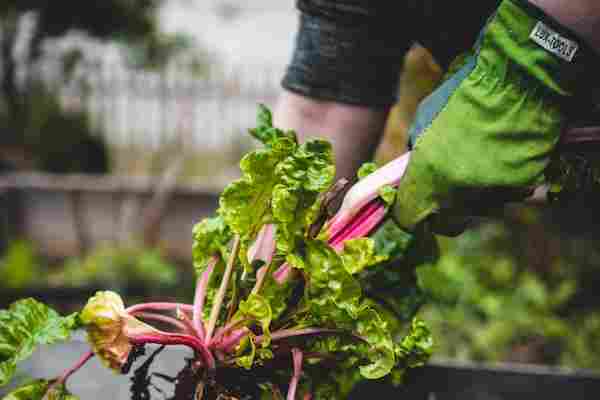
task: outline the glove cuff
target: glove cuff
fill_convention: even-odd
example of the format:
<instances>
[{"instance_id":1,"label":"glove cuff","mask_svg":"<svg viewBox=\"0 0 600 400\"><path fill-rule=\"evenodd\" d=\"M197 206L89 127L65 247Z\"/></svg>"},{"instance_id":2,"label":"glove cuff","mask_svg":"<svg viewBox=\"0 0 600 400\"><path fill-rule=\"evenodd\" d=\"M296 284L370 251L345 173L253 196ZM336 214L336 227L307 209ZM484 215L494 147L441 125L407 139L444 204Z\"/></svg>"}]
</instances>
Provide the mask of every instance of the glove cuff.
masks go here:
<instances>
[{"instance_id":1,"label":"glove cuff","mask_svg":"<svg viewBox=\"0 0 600 400\"><path fill-rule=\"evenodd\" d=\"M508 74L515 84L538 86L543 95L558 99L562 104L565 98L576 96L586 96L594 86L590 81L598 82L597 73L600 63L597 54L569 28L563 26L542 10L526 0L504 0L483 31L478 44L478 62L492 69L497 69L497 74Z\"/></svg>"}]
</instances>

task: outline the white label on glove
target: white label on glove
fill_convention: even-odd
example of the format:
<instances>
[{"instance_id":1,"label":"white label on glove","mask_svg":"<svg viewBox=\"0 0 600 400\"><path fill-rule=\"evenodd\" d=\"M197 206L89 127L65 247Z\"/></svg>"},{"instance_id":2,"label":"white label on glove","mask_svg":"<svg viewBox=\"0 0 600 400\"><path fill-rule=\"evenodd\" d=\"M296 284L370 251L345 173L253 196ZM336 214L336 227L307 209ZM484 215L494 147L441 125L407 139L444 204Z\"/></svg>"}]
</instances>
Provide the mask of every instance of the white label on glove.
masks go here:
<instances>
[{"instance_id":1,"label":"white label on glove","mask_svg":"<svg viewBox=\"0 0 600 400\"><path fill-rule=\"evenodd\" d=\"M560 35L542 22L538 22L531 33L529 38L551 53L569 62L572 61L579 47L577 43Z\"/></svg>"}]
</instances>

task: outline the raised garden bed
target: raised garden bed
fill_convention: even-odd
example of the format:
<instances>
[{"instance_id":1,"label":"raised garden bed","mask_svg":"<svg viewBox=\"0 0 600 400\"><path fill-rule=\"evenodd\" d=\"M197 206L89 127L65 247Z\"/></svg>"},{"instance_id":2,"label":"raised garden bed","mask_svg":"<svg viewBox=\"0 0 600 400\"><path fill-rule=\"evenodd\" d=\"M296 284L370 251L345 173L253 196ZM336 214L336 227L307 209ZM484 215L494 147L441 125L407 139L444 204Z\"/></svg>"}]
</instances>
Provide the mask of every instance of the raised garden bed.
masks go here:
<instances>
[{"instance_id":1,"label":"raised garden bed","mask_svg":"<svg viewBox=\"0 0 600 400\"><path fill-rule=\"evenodd\" d=\"M169 185L154 178L81 175L25 174L0 175L0 246L3 237L12 238L16 237L31 240L45 257L62 258L79 254L100 243L111 241L119 241L128 236L140 237L151 230L152 242L159 245L172 257L183 260L191 259L192 227L196 222L213 213L217 206L219 189L194 185Z\"/></svg>"}]
</instances>

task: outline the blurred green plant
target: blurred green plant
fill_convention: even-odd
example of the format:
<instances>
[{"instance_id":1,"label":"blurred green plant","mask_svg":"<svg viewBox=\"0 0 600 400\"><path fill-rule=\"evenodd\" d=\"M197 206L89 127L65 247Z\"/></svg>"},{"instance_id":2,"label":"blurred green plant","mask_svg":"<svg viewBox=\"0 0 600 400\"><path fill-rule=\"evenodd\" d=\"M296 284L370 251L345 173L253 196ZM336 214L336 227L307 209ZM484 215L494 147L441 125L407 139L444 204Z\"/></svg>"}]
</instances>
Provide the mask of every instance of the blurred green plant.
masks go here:
<instances>
[{"instance_id":1,"label":"blurred green plant","mask_svg":"<svg viewBox=\"0 0 600 400\"><path fill-rule=\"evenodd\" d=\"M64 264L48 277L48 283L52 286L74 287L95 284L99 284L113 288L125 287L130 285L154 287L163 286L174 286L178 281L178 268L164 257L158 249L146 249L134 245L125 247L117 247L110 245L98 247L82 258L75 257L67 260Z\"/></svg>"},{"instance_id":2,"label":"blurred green plant","mask_svg":"<svg viewBox=\"0 0 600 400\"><path fill-rule=\"evenodd\" d=\"M110 245L99 246L82 257L73 257L68 259L61 265L49 268L37 254L33 245L25 241L13 241L9 246L4 256L0 260L0 287L14 289L54 287L83 287L93 285L101 285L105 287L118 288L133 286L154 288L163 287L172 287L179 283L178 267L166 259L159 249L147 249L140 246L132 245L125 247L117 247Z\"/></svg>"},{"instance_id":3,"label":"blurred green plant","mask_svg":"<svg viewBox=\"0 0 600 400\"><path fill-rule=\"evenodd\" d=\"M34 286L39 279L43 274L39 258L37 256L31 243L21 240L17 240L10 243L7 248L6 252L0 261L0 283L4 288L16 289L25 287Z\"/></svg>"},{"instance_id":4,"label":"blurred green plant","mask_svg":"<svg viewBox=\"0 0 600 400\"><path fill-rule=\"evenodd\" d=\"M445 241L443 254L437 265L424 267L418 271L420 283L432 301L422 310L422 316L431 326L437 345L436 357L481 361L504 361L558 365L566 367L600 369L600 304L587 282L600 279L600 254L592 240L580 236L566 235L542 215L532 210L522 210L520 214L507 223L495 222L487 223L452 240Z\"/></svg>"}]
</instances>

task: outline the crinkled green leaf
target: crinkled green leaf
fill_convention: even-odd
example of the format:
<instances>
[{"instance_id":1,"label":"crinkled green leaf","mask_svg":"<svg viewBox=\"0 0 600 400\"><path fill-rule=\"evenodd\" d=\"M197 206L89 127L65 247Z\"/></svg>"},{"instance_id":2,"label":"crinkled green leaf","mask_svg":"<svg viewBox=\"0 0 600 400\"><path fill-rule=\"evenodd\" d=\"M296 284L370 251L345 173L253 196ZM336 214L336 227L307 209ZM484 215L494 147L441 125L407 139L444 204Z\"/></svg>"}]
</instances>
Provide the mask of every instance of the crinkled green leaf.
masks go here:
<instances>
[{"instance_id":1,"label":"crinkled green leaf","mask_svg":"<svg viewBox=\"0 0 600 400\"><path fill-rule=\"evenodd\" d=\"M308 290L310 314L323 324L352 332L366 341L367 346L356 344L351 350L361 357L369 360L369 364L360 366L360 371L363 376L369 379L377 379L384 376L390 372L395 363L394 348L391 333L385 321L371 305L361 299L361 287L359 281L352 276L345 268L341 257L330 247L324 243L316 241L307 241L306 246L306 271L309 279Z\"/></svg>"},{"instance_id":2,"label":"crinkled green leaf","mask_svg":"<svg viewBox=\"0 0 600 400\"><path fill-rule=\"evenodd\" d=\"M335 175L335 170L331 146L328 142L321 140L310 140L301 146L291 155L277 165L276 172L279 182L275 187L273 193L273 217L278 226L277 247L280 251L287 254L295 249L298 240L302 238L316 215L315 206L320 194L330 187Z\"/></svg>"},{"instance_id":3,"label":"crinkled green leaf","mask_svg":"<svg viewBox=\"0 0 600 400\"><path fill-rule=\"evenodd\" d=\"M42 400L47 391L50 381L41 379L26 384L17 388L4 396L2 400Z\"/></svg>"},{"instance_id":4,"label":"crinkled green leaf","mask_svg":"<svg viewBox=\"0 0 600 400\"><path fill-rule=\"evenodd\" d=\"M67 391L64 384L54 386L48 394L47 392L49 387L52 382L47 380L40 379L28 383L12 391L4 396L2 400L40 400L44 399L49 400L78 400L78 397L71 394Z\"/></svg>"},{"instance_id":5,"label":"crinkled green leaf","mask_svg":"<svg viewBox=\"0 0 600 400\"><path fill-rule=\"evenodd\" d=\"M378 169L378 167L375 163L371 162L367 162L369 163L364 163L359 169L357 173L357 176L359 180L363 179L367 176L374 172Z\"/></svg>"},{"instance_id":6,"label":"crinkled green leaf","mask_svg":"<svg viewBox=\"0 0 600 400\"><path fill-rule=\"evenodd\" d=\"M256 357L261 360L270 360L274 358L274 354L273 353L270 349L266 348L258 348L260 349L256 349Z\"/></svg>"},{"instance_id":7,"label":"crinkled green leaf","mask_svg":"<svg viewBox=\"0 0 600 400\"><path fill-rule=\"evenodd\" d=\"M274 218L281 224L289 224L294 222L296 217L295 212L297 208L299 199L296 193L289 187L282 184L279 184L274 187L272 195L272 210Z\"/></svg>"},{"instance_id":8,"label":"crinkled green leaf","mask_svg":"<svg viewBox=\"0 0 600 400\"><path fill-rule=\"evenodd\" d=\"M355 274L362 271L366 268L380 263L388 259L388 257L384 255L378 255L375 251L375 241L370 238L358 238L344 242L344 246L343 250L340 254L345 268L350 274Z\"/></svg>"},{"instance_id":9,"label":"crinkled green leaf","mask_svg":"<svg viewBox=\"0 0 600 400\"><path fill-rule=\"evenodd\" d=\"M395 201L397 192L397 189L390 185L383 185L378 191L379 195L384 202L389 206L393 205Z\"/></svg>"},{"instance_id":10,"label":"crinkled green leaf","mask_svg":"<svg viewBox=\"0 0 600 400\"><path fill-rule=\"evenodd\" d=\"M256 321L260 324L266 339L262 343L264 347L270 345L270 332L269 328L272 318L272 311L269 303L267 299L260 295L253 293L248 296L247 300L243 300L239 303L238 312L238 318L247 318Z\"/></svg>"},{"instance_id":11,"label":"crinkled green leaf","mask_svg":"<svg viewBox=\"0 0 600 400\"><path fill-rule=\"evenodd\" d=\"M279 178L276 173L276 167L287 157L295 151L298 146L294 140L286 137L272 143L271 147L253 151L242 158L240 165L242 172L242 178L227 186L221 195L219 213L232 231L240 235L244 240L252 240L264 224L270 222L272 197L275 186L279 183Z\"/></svg>"},{"instance_id":12,"label":"crinkled green leaf","mask_svg":"<svg viewBox=\"0 0 600 400\"><path fill-rule=\"evenodd\" d=\"M192 249L194 265L197 273L201 273L206 267L211 257L216 254L220 255L222 259L227 259L228 255L228 244L232 238L232 233L221 216L210 218L206 218L194 226L193 231L193 249Z\"/></svg>"},{"instance_id":13,"label":"crinkled green leaf","mask_svg":"<svg viewBox=\"0 0 600 400\"><path fill-rule=\"evenodd\" d=\"M369 343L369 348L365 355L369 359L370 364L359 366L361 375L368 379L378 379L383 377L390 373L396 362L395 358L394 345L391 334L385 322L377 312L376 310L370 307L364 307L357 320L357 325L356 332Z\"/></svg>"},{"instance_id":14,"label":"crinkled green leaf","mask_svg":"<svg viewBox=\"0 0 600 400\"><path fill-rule=\"evenodd\" d=\"M253 339L252 335L243 338L238 346L236 350L238 357L236 357L235 361L237 365L248 370L251 369L255 359L256 353L256 346Z\"/></svg>"},{"instance_id":15,"label":"crinkled green leaf","mask_svg":"<svg viewBox=\"0 0 600 400\"><path fill-rule=\"evenodd\" d=\"M78 397L73 395L66 389L65 384L56 386L50 390L47 394L46 400L77 400L80 398Z\"/></svg>"},{"instance_id":16,"label":"crinkled green leaf","mask_svg":"<svg viewBox=\"0 0 600 400\"><path fill-rule=\"evenodd\" d=\"M343 311L351 315L357 313L361 292L360 283L346 270L340 257L333 249L324 242L316 241L306 241L305 270L308 276L308 293L310 304L317 314L315 315L324 320L341 321L347 319Z\"/></svg>"},{"instance_id":17,"label":"crinkled green leaf","mask_svg":"<svg viewBox=\"0 0 600 400\"><path fill-rule=\"evenodd\" d=\"M277 128L273 127L272 114L268 108L261 104L260 103L257 118L257 127L249 130L250 134L267 146L271 146L275 142L284 137L296 140L294 133L290 131L284 132Z\"/></svg>"},{"instance_id":18,"label":"crinkled green leaf","mask_svg":"<svg viewBox=\"0 0 600 400\"><path fill-rule=\"evenodd\" d=\"M259 227L263 225L268 217L272 190L276 183L275 178L269 171L273 169L277 161L264 154L256 155L249 154L242 161L248 164L255 163L258 165L263 165L265 177L271 179L258 182L250 180L247 176L227 186L221 195L219 213L223 218L226 223L234 232L250 239L253 232L258 233Z\"/></svg>"},{"instance_id":19,"label":"crinkled green leaf","mask_svg":"<svg viewBox=\"0 0 600 400\"><path fill-rule=\"evenodd\" d=\"M392 219L387 219L370 237L375 243L375 253L380 256L384 256L390 259L402 258L414 239L414 236L400 228Z\"/></svg>"},{"instance_id":20,"label":"crinkled green leaf","mask_svg":"<svg viewBox=\"0 0 600 400\"><path fill-rule=\"evenodd\" d=\"M14 302L7 310L0 310L0 386L4 385L9 382L15 371L17 363L22 361L29 357L38 345L49 344L68 339L72 331L78 328L78 319L76 313L66 317L62 317L55 311L44 304L30 298Z\"/></svg>"},{"instance_id":21,"label":"crinkled green leaf","mask_svg":"<svg viewBox=\"0 0 600 400\"><path fill-rule=\"evenodd\" d=\"M277 283L273 278L266 280L260 293L268 302L271 309L273 319L275 319L282 315L287 308L292 291L298 282L291 280L282 284Z\"/></svg>"},{"instance_id":22,"label":"crinkled green leaf","mask_svg":"<svg viewBox=\"0 0 600 400\"><path fill-rule=\"evenodd\" d=\"M415 317L411 325L409 332L396 347L395 352L398 358L407 366L411 368L422 366L429 360L433 350L433 339L430 331L426 325L425 322Z\"/></svg>"},{"instance_id":23,"label":"crinkled green leaf","mask_svg":"<svg viewBox=\"0 0 600 400\"><path fill-rule=\"evenodd\" d=\"M293 267L299 269L305 269L305 262L303 258L299 255L295 253L291 253L286 256L286 262Z\"/></svg>"}]
</instances>

